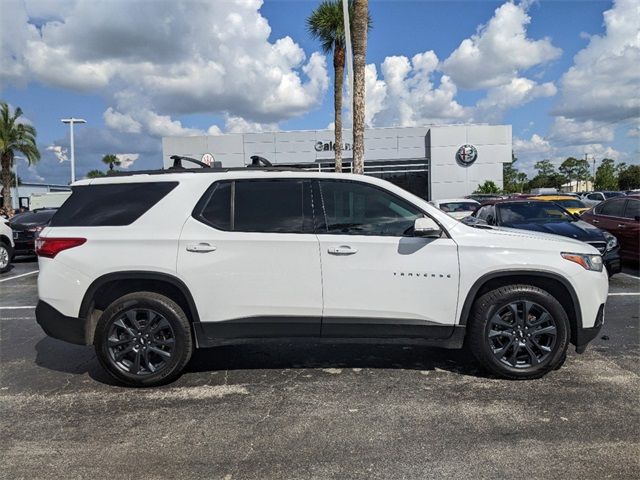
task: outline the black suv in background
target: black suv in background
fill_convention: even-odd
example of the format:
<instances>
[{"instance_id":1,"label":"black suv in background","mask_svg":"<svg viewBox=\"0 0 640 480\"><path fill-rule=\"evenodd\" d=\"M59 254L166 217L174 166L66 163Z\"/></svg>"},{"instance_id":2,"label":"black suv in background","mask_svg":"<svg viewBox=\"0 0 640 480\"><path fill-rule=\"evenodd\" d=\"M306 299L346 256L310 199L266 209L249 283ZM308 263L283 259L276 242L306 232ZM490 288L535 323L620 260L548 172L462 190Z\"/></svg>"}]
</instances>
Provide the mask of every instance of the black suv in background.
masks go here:
<instances>
[{"instance_id":1,"label":"black suv in background","mask_svg":"<svg viewBox=\"0 0 640 480\"><path fill-rule=\"evenodd\" d=\"M9 225L13 232L13 237L15 245L14 255L18 256L23 255L35 255L35 240L41 231L46 227L57 210L54 208L44 208L31 211L16 215L10 220Z\"/></svg>"},{"instance_id":2,"label":"black suv in background","mask_svg":"<svg viewBox=\"0 0 640 480\"><path fill-rule=\"evenodd\" d=\"M462 220L466 225L477 226L490 225L559 235L582 241L595 247L601 254L609 276L619 273L622 269L620 251L620 247L616 237L608 232L593 226L567 211L561 206L549 201L535 200L495 200L486 202L470 216Z\"/></svg>"}]
</instances>

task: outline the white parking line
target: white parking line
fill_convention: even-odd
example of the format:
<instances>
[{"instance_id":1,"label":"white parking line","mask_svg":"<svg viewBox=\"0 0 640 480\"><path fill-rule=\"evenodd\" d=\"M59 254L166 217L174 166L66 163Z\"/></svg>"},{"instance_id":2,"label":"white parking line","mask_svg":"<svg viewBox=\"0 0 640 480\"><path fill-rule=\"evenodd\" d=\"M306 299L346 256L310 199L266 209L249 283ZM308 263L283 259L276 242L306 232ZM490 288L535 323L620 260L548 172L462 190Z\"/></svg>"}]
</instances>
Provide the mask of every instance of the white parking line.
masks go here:
<instances>
[{"instance_id":1,"label":"white parking line","mask_svg":"<svg viewBox=\"0 0 640 480\"><path fill-rule=\"evenodd\" d=\"M0 310L9 310L28 309L34 309L37 307L33 306L0 306Z\"/></svg>"},{"instance_id":2,"label":"white parking line","mask_svg":"<svg viewBox=\"0 0 640 480\"><path fill-rule=\"evenodd\" d=\"M640 280L640 277L636 276L626 273L620 273L620 275L621 275L632 278L638 280Z\"/></svg>"},{"instance_id":3,"label":"white parking line","mask_svg":"<svg viewBox=\"0 0 640 480\"><path fill-rule=\"evenodd\" d=\"M612 296L640 296L640 292L617 292L613 293L610 293L607 295Z\"/></svg>"},{"instance_id":4,"label":"white parking line","mask_svg":"<svg viewBox=\"0 0 640 480\"><path fill-rule=\"evenodd\" d=\"M37 271L28 272L23 274L10 277L4 279L0 279L0 283L19 278L39 272L39 270L35 270Z\"/></svg>"}]
</instances>

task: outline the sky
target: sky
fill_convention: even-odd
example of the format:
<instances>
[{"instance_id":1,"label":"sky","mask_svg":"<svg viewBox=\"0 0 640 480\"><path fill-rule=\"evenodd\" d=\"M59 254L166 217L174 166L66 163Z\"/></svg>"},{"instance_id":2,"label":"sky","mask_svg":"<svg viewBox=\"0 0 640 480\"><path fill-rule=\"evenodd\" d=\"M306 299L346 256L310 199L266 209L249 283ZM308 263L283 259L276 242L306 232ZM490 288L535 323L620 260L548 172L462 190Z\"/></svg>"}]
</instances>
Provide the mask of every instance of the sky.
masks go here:
<instances>
[{"instance_id":1,"label":"sky","mask_svg":"<svg viewBox=\"0 0 640 480\"><path fill-rule=\"evenodd\" d=\"M333 60L306 31L305 20L319 1L232 0L0 0L0 100L23 109L25 121L36 126L42 159L33 167L18 159L19 176L25 181L67 184L70 178L68 127L59 119L72 116L86 119L88 124L75 127L76 165L78 179L94 168L105 169L99 159L110 152L123 159L123 168L139 169L160 168L162 136L331 128L333 119ZM556 165L569 156L640 163L640 3L636 0L596 1L369 1L372 26L368 41L366 76L366 124L370 127L465 123L512 124L516 166L531 175L535 161L550 158ZM344 113L348 124L348 97Z\"/></svg>"}]
</instances>

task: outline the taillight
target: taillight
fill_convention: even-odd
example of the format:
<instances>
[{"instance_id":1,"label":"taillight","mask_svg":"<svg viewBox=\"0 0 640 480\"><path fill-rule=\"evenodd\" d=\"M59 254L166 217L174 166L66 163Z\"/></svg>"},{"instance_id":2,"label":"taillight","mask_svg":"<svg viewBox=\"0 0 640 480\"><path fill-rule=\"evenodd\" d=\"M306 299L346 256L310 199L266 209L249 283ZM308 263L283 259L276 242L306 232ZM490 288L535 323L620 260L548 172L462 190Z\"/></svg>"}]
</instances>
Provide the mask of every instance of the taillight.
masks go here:
<instances>
[{"instance_id":1,"label":"taillight","mask_svg":"<svg viewBox=\"0 0 640 480\"><path fill-rule=\"evenodd\" d=\"M82 245L86 242L86 238L39 238L35 240L36 254L41 257L54 258L59 252Z\"/></svg>"}]
</instances>

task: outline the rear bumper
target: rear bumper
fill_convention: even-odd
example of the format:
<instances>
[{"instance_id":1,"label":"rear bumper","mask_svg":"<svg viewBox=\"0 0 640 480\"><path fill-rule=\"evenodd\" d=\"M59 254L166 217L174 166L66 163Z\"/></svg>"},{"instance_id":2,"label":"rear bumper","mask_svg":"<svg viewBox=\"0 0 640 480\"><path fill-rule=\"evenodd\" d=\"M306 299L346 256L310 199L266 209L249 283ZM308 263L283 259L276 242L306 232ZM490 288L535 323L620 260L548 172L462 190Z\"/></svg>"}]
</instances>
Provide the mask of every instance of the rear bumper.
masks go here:
<instances>
[{"instance_id":1,"label":"rear bumper","mask_svg":"<svg viewBox=\"0 0 640 480\"><path fill-rule=\"evenodd\" d=\"M575 339L576 353L583 353L586 349L587 345L598 335L604 323L604 314L605 304L602 304L599 309L593 327L584 328L578 327L576 334Z\"/></svg>"},{"instance_id":2,"label":"rear bumper","mask_svg":"<svg viewBox=\"0 0 640 480\"><path fill-rule=\"evenodd\" d=\"M64 315L46 302L40 300L37 304L36 309L36 321L48 336L64 341L75 344L86 345L86 323L84 319L69 317Z\"/></svg>"}]
</instances>

